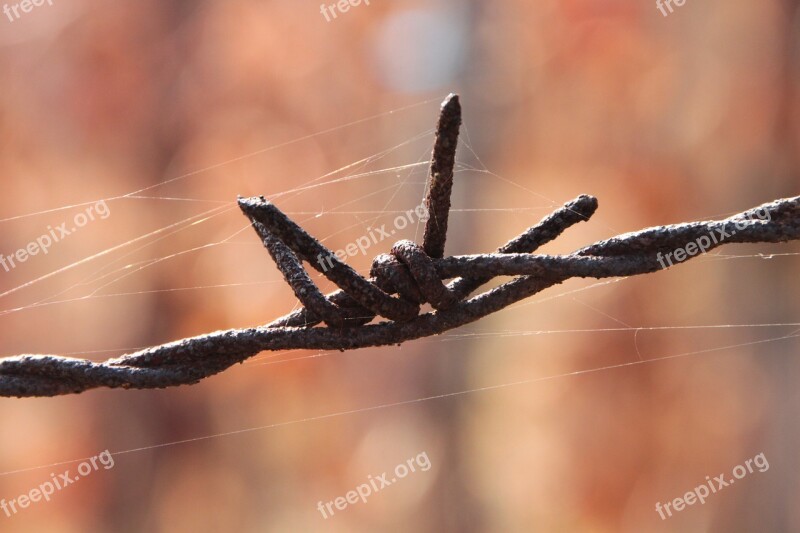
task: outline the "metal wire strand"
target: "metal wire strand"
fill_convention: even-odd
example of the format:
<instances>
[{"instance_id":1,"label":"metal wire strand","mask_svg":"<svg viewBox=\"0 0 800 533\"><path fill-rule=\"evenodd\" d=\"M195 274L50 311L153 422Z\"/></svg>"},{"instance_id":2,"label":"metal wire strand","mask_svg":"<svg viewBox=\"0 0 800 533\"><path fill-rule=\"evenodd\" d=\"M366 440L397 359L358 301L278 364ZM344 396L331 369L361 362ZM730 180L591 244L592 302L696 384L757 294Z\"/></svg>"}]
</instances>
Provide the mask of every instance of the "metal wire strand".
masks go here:
<instances>
[{"instance_id":1,"label":"metal wire strand","mask_svg":"<svg viewBox=\"0 0 800 533\"><path fill-rule=\"evenodd\" d=\"M697 253L674 253L702 243L703 253L727 243L783 242L800 239L800 197L777 200L725 219L655 227L597 242L567 255L541 255L531 253L579 222L588 221L597 209L597 199L584 195L566 204L491 254L443 257L460 112L457 96L451 95L442 106L431 168L431 182L426 201L430 214L422 246L408 241L397 242L389 254L380 254L373 263L370 279L361 276L264 198L239 198L239 204L288 283L304 307L264 326L215 332L156 346L102 362L48 355L22 355L0 359L0 396L15 397L53 396L81 392L98 387L148 389L194 384L264 351L300 349L342 350L391 345L442 333L477 320L572 277L603 278L651 273L701 255ZM311 279L300 261L305 261L341 288L325 297ZM469 299L469 294L498 276L516 276L512 280ZM430 303L436 310L420 314L420 304ZM386 320L368 324L378 316ZM314 327L324 321L327 327Z\"/></svg>"}]
</instances>

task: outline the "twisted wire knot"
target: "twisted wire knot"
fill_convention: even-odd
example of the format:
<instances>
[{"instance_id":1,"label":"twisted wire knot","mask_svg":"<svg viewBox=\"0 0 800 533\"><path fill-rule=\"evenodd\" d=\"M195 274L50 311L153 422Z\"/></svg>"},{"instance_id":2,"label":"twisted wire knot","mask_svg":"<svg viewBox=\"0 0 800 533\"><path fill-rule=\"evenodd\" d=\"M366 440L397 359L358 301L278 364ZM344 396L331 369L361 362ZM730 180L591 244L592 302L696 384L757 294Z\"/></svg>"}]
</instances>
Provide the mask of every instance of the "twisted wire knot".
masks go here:
<instances>
[{"instance_id":1,"label":"twisted wire knot","mask_svg":"<svg viewBox=\"0 0 800 533\"><path fill-rule=\"evenodd\" d=\"M396 243L391 250L390 254L379 254L373 262L370 274L375 280L376 285L388 293L397 293L402 299L417 305L429 303L437 310L445 310L453 307L460 299L452 290L447 287L441 279L432 258L428 256L423 247L409 240L401 240Z\"/></svg>"}]
</instances>

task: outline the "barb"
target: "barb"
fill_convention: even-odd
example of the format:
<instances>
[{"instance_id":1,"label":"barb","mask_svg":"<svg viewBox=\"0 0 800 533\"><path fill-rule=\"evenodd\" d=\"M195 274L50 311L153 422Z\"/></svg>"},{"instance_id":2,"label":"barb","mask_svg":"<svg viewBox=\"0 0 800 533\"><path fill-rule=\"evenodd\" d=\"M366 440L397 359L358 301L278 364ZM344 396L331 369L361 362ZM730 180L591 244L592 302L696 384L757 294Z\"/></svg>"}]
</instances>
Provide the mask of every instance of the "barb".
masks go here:
<instances>
[{"instance_id":1,"label":"barb","mask_svg":"<svg viewBox=\"0 0 800 533\"><path fill-rule=\"evenodd\" d=\"M361 276L264 198L239 198L239 205L304 308L263 326L214 332L146 349L103 362L47 355L24 355L0 359L0 396L32 397L78 393L97 387L146 389L194 384L264 351L298 349L343 350L395 344L442 333L477 320L573 277L596 278L630 276L654 272L664 267L664 257L681 260L677 252L702 243L703 253L727 243L783 242L800 239L800 197L777 200L719 221L696 222L651 228L598 242L567 255L540 255L533 252L579 222L588 220L598 208L595 197L580 195L491 254L443 257L460 115L458 96L450 95L443 105L437 131L426 204L430 214L422 246L406 240L396 243L389 254L381 254L374 260L369 279ZM341 288L323 296L300 262L305 261ZM513 280L468 299L479 287L498 276L514 276ZM431 303L435 311L419 314L422 303ZM319 258L324 257L331 268L321 268ZM684 261L697 255L683 252ZM386 320L370 324L377 316Z\"/></svg>"},{"instance_id":2,"label":"barb","mask_svg":"<svg viewBox=\"0 0 800 533\"><path fill-rule=\"evenodd\" d=\"M426 198L426 204L430 216L425 227L423 239L423 249L430 258L439 258L443 257L447 232L456 150L461 122L461 107L458 95L450 94L442 104L439 120L437 126L436 134L429 175L429 189Z\"/></svg>"}]
</instances>

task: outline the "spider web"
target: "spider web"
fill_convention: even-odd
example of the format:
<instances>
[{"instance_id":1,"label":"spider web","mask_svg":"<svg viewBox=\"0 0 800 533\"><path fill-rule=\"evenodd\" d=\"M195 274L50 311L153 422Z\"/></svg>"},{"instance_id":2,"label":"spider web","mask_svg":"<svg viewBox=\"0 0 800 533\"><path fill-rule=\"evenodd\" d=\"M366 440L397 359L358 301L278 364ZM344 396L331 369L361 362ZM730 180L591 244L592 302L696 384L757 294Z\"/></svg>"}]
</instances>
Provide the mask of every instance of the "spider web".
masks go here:
<instances>
[{"instance_id":1,"label":"spider web","mask_svg":"<svg viewBox=\"0 0 800 533\"><path fill-rule=\"evenodd\" d=\"M107 299L191 291L269 289L286 286L274 267L268 279L136 290L137 277L156 268L171 269L178 259L222 251L232 254L242 250L265 256L262 246L232 199L159 195L158 191L181 182L201 178L209 171L247 162L251 158L418 108L430 112L441 99L437 97L283 142L122 194L3 218L0 224L21 223L37 226L37 217L57 215L67 219L73 212L102 201L115 209L126 202L200 207L198 211L142 232L42 274L0 291L0 321L43 308L73 309L78 302L97 302ZM615 327L560 329L507 329L475 324L440 336L414 341L430 352L443 345L486 339L515 339L530 336L630 334L630 353L623 356L624 361L524 379L494 383L456 391L372 405L264 425L113 451L114 456L403 406L600 373L710 354L731 354L737 348L780 342L800 337L800 322L791 320L769 323L669 325L633 325L582 298L600 290L615 290L620 283L627 284L630 278L585 282L571 282L504 310L504 316L518 316L530 307L562 299L607 321ZM285 210L300 226L317 223L310 232L334 249L346 244L348 235L363 233L419 204L423 200L433 129L424 129L399 143L286 189L262 192L271 200L299 207ZM474 149L465 123L456 168L456 187L468 188L481 180L517 191L524 197L523 206L462 207L456 194L451 216L456 220L479 217L514 216L524 225L531 225L564 202L551 199L514 179L490 171ZM639 340L641 334L700 332L727 332L742 331L765 332L763 338L733 343L722 341L703 349L657 355L642 352ZM323 351L307 354L292 352L263 353L226 372L253 372L260 367L280 369L281 365L305 361L311 364L322 359L340 357L340 352ZM684 269L711 268L718 262L772 259L791 261L799 252L736 254L716 251L679 268ZM145 347L141 345L111 348L92 345L91 339L81 338L82 349L57 353L100 360ZM206 230L216 224L223 224L224 236L186 247L179 240L188 233ZM338 187L354 187L362 193L317 209L302 208L328 199L327 192ZM363 257L353 259L365 276L372 257L391 246L393 241L379 242ZM2 476L81 462L81 458L0 472ZM424 222L417 220L401 237L419 240ZM612 234L620 232L603 223L602 212L593 219L594 229ZM400 152L418 154L404 164L388 165ZM696 219L717 218L731 213L697 213ZM174 246L169 253L152 253L153 248ZM326 280L312 271L324 289ZM77 275L77 280L64 281L67 275ZM9 304L13 299L22 300L18 305ZM322 220L325 231L317 232ZM485 251L472 249L464 253Z\"/></svg>"}]
</instances>

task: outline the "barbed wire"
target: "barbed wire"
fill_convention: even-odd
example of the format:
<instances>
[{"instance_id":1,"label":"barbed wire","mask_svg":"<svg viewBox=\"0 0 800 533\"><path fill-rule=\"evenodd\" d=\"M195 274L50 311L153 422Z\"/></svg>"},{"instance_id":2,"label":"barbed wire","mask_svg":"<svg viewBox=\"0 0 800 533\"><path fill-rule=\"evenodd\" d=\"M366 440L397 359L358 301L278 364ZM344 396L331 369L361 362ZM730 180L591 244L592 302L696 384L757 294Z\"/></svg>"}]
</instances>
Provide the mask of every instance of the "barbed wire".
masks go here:
<instances>
[{"instance_id":1,"label":"barbed wire","mask_svg":"<svg viewBox=\"0 0 800 533\"><path fill-rule=\"evenodd\" d=\"M442 333L480 319L568 279L622 277L651 273L692 258L727 243L774 243L800 239L800 197L777 200L724 219L655 227L606 239L566 255L541 255L532 253L579 222L589 220L599 206L595 197L578 196L491 254L444 257L455 157L461 118L459 96L451 94L443 103L437 126L425 204L428 212L422 246L407 240L396 243L390 253L376 256L369 277L365 279L263 197L239 198L239 205L304 308L259 327L219 331L145 349L103 362L49 355L22 355L0 359L0 396L15 397L54 396L81 392L98 387L148 389L197 383L263 351L302 349L342 350L391 345ZM321 293L303 266L303 261L341 288L327 296ZM497 276L516 276L513 280L470 298L473 292ZM435 311L420 314L420 305L429 303ZM371 324L378 317L386 320Z\"/></svg>"}]
</instances>

